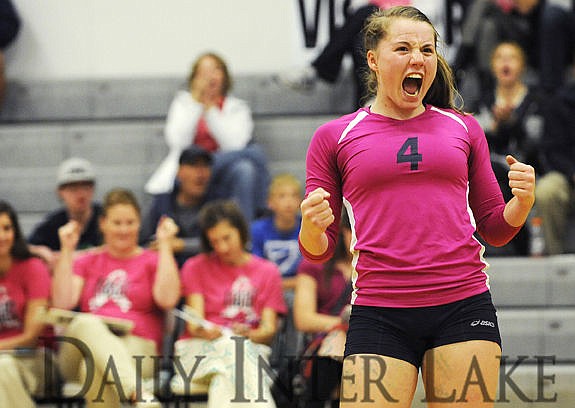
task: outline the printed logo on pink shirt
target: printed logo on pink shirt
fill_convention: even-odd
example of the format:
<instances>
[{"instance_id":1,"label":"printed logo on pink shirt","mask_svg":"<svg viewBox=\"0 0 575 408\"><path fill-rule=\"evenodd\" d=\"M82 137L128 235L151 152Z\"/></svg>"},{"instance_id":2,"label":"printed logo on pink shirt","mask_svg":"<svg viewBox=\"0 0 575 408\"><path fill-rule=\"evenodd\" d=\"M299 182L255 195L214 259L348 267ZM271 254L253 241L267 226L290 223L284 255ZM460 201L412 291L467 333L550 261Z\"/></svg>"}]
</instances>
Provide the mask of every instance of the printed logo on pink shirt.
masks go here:
<instances>
[{"instance_id":1,"label":"printed logo on pink shirt","mask_svg":"<svg viewBox=\"0 0 575 408\"><path fill-rule=\"evenodd\" d=\"M9 329L20 327L20 322L15 312L15 305L13 299L8 295L7 290L4 286L0 286L0 327L4 328Z\"/></svg>"},{"instance_id":2,"label":"printed logo on pink shirt","mask_svg":"<svg viewBox=\"0 0 575 408\"><path fill-rule=\"evenodd\" d=\"M252 306L256 290L248 278L244 276L239 276L234 282L231 287L230 293L226 297L226 306L222 312L222 316L229 320L243 323L251 325L257 324L258 321L258 317Z\"/></svg>"},{"instance_id":3,"label":"printed logo on pink shirt","mask_svg":"<svg viewBox=\"0 0 575 408\"><path fill-rule=\"evenodd\" d=\"M97 310L108 302L116 303L120 310L125 313L129 311L132 305L132 304L125 294L125 290L127 279L127 271L120 269L118 269L111 272L97 290L96 294L89 302L89 307L91 311Z\"/></svg>"}]
</instances>

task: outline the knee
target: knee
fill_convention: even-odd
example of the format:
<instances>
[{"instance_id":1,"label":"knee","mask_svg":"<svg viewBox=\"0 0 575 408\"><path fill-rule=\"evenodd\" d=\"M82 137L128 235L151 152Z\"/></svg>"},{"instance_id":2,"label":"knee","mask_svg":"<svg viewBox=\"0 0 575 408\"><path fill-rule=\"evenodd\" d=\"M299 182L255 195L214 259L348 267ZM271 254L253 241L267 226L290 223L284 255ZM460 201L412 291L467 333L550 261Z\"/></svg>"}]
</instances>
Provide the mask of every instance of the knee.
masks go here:
<instances>
[{"instance_id":1,"label":"knee","mask_svg":"<svg viewBox=\"0 0 575 408\"><path fill-rule=\"evenodd\" d=\"M90 332L95 328L99 328L106 329L106 326L100 318L96 316L89 313L82 313L75 316L68 326L66 333L73 336L77 337L76 334L80 334Z\"/></svg>"},{"instance_id":2,"label":"knee","mask_svg":"<svg viewBox=\"0 0 575 408\"><path fill-rule=\"evenodd\" d=\"M536 184L535 197L536 195L536 201L539 206L549 205L559 199L565 193L565 189L567 186L563 176L557 173L549 173L549 174L540 178Z\"/></svg>"},{"instance_id":3,"label":"knee","mask_svg":"<svg viewBox=\"0 0 575 408\"><path fill-rule=\"evenodd\" d=\"M549 187L550 186L545 186L539 185L538 187L537 185L535 192L536 202L536 206L540 207L549 205L549 203L553 202L554 194L554 193L553 189L547 187Z\"/></svg>"},{"instance_id":4,"label":"knee","mask_svg":"<svg viewBox=\"0 0 575 408\"><path fill-rule=\"evenodd\" d=\"M251 160L247 159L240 159L231 166L230 171L235 177L241 180L250 180L254 179L257 174L257 170L255 164Z\"/></svg>"},{"instance_id":5,"label":"knee","mask_svg":"<svg viewBox=\"0 0 575 408\"><path fill-rule=\"evenodd\" d=\"M10 354L0 354L0 369L2 370L9 367L17 365L16 364L16 359Z\"/></svg>"},{"instance_id":6,"label":"knee","mask_svg":"<svg viewBox=\"0 0 575 408\"><path fill-rule=\"evenodd\" d=\"M3 373L0 376L0 382L12 378L9 374L17 373L18 369L17 365L17 361L15 357L9 354L0 354L0 373Z\"/></svg>"}]
</instances>

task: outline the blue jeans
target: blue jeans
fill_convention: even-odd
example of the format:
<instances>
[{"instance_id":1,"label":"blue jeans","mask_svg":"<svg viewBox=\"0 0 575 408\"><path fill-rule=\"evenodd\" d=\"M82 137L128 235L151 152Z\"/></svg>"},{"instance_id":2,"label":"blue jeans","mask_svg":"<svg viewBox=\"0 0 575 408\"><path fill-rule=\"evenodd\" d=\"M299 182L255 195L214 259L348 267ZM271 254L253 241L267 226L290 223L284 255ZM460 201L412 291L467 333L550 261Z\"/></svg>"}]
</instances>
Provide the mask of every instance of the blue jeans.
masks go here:
<instances>
[{"instance_id":1,"label":"blue jeans","mask_svg":"<svg viewBox=\"0 0 575 408\"><path fill-rule=\"evenodd\" d=\"M267 198L267 190L270 179L266 156L261 146L252 143L240 150L217 152L214 156L214 160L211 187L211 191L214 199L233 199L238 203L248 223L255 219L259 210L265 209Z\"/></svg>"}]
</instances>

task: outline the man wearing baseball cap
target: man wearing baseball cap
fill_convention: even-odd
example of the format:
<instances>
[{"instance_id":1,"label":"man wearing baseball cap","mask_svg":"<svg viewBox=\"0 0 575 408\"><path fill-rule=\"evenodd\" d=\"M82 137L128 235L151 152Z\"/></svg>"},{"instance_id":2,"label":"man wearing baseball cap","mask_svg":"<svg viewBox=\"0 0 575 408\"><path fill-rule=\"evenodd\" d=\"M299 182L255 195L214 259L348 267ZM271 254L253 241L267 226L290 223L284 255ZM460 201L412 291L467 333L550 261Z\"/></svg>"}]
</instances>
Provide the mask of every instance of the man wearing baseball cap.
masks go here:
<instances>
[{"instance_id":1,"label":"man wearing baseball cap","mask_svg":"<svg viewBox=\"0 0 575 408\"><path fill-rule=\"evenodd\" d=\"M80 250L100 245L102 240L98 225L98 219L101 214L101 206L93 201L96 177L94 169L91 163L84 158L72 157L62 162L59 167L57 175L57 194L64 206L47 215L45 219L35 227L28 241L33 252L42 257L52 266L55 261L57 254L60 249L60 243L57 230L71 220L76 220L82 226L82 232L78 246Z\"/></svg>"},{"instance_id":2,"label":"man wearing baseball cap","mask_svg":"<svg viewBox=\"0 0 575 408\"><path fill-rule=\"evenodd\" d=\"M213 157L211 153L200 146L192 145L181 153L178 164L178 168L174 187L171 192L155 195L147 216L143 220L141 232L141 242L155 248L155 227L162 216L168 216L174 220L179 228L178 236L173 240L172 245L178 263L181 267L187 258L200 252L200 232L198 224L198 213L208 199L208 193L212 171Z\"/></svg>"}]
</instances>

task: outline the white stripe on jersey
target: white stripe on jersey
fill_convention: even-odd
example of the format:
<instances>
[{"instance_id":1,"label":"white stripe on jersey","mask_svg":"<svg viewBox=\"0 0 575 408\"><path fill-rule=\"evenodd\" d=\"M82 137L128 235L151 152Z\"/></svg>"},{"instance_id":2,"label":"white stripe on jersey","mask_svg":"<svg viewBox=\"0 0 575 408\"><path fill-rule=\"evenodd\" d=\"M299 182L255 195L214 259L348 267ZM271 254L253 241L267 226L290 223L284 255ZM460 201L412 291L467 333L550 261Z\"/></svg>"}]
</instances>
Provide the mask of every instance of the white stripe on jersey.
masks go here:
<instances>
[{"instance_id":1,"label":"white stripe on jersey","mask_svg":"<svg viewBox=\"0 0 575 408\"><path fill-rule=\"evenodd\" d=\"M354 304L355 300L357 296L357 290L356 283L358 276L356 268L359 256L359 251L355 249L355 247L357 240L355 225L356 222L355 217L351 203L343 196L343 204L346 209L350 223L350 226L352 235L349 249L352 254L352 274L351 279L353 291L352 290L351 304Z\"/></svg>"},{"instance_id":2,"label":"white stripe on jersey","mask_svg":"<svg viewBox=\"0 0 575 408\"><path fill-rule=\"evenodd\" d=\"M350 130L354 127L362 120L367 116L368 116L368 112L364 111L360 111L356 117L349 123L342 133L338 141L339 145L345 137L346 137Z\"/></svg>"},{"instance_id":3,"label":"white stripe on jersey","mask_svg":"<svg viewBox=\"0 0 575 408\"><path fill-rule=\"evenodd\" d=\"M469 131L465 123L459 117L454 114L453 113L442 110L434 106L433 105L430 109L446 116L454 120L460 124L466 130L467 134Z\"/></svg>"}]
</instances>

